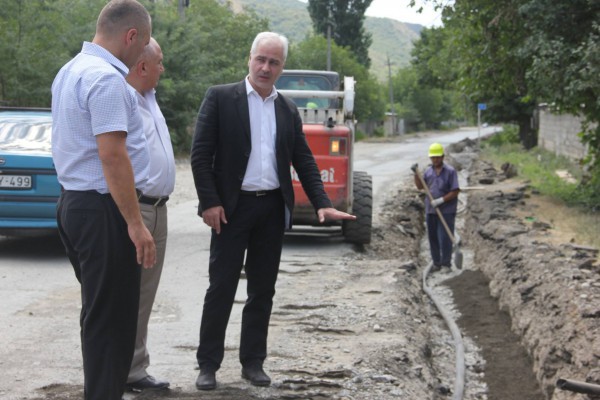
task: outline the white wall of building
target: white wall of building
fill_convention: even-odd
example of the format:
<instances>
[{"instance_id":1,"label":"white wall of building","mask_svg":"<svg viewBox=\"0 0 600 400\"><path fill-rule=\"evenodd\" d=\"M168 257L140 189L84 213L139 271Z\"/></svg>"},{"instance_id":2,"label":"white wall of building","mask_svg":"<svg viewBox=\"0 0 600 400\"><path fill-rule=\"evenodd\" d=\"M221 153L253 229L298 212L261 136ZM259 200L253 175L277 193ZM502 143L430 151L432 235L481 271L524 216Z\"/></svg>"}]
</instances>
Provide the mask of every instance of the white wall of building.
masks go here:
<instances>
[{"instance_id":1,"label":"white wall of building","mask_svg":"<svg viewBox=\"0 0 600 400\"><path fill-rule=\"evenodd\" d=\"M557 155L561 155L576 160L582 159L587 153L587 148L582 143L579 134L582 131L581 118L568 114L555 114L546 109L540 109L539 114L539 127L538 146L552 152Z\"/></svg>"}]
</instances>

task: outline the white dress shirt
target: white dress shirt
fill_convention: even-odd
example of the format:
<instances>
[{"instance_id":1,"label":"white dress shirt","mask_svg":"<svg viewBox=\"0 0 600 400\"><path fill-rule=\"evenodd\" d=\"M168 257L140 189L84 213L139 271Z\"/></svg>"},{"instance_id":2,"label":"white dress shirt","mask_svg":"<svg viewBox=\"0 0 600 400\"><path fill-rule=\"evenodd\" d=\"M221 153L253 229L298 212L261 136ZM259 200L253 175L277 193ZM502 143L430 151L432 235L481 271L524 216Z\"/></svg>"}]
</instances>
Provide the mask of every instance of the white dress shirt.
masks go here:
<instances>
[{"instance_id":1,"label":"white dress shirt","mask_svg":"<svg viewBox=\"0 0 600 400\"><path fill-rule=\"evenodd\" d=\"M263 100L261 96L253 89L247 78L245 79L250 118L251 138L251 151L246 171L242 185L242 190L252 191L276 189L280 187L277 171L275 146L276 138L276 125L274 101L277 97L277 92L274 88L269 96Z\"/></svg>"},{"instance_id":2,"label":"white dress shirt","mask_svg":"<svg viewBox=\"0 0 600 400\"><path fill-rule=\"evenodd\" d=\"M147 92L143 95L136 91L139 109L143 123L143 128L147 143L150 159L150 167L148 180L143 191L143 195L154 197L164 197L168 196L173 192L175 183L175 163L173 150L169 132L165 119L157 103L155 95L155 89Z\"/></svg>"}]
</instances>

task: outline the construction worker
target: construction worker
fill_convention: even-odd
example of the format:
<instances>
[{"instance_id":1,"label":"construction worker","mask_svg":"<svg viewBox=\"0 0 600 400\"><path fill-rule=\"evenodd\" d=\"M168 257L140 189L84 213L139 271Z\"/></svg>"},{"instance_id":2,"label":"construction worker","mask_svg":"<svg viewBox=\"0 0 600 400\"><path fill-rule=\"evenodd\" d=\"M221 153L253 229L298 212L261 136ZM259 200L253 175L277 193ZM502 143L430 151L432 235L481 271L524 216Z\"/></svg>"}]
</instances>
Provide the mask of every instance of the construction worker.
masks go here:
<instances>
[{"instance_id":1,"label":"construction worker","mask_svg":"<svg viewBox=\"0 0 600 400\"><path fill-rule=\"evenodd\" d=\"M426 197L426 223L431 254L433 265L431 271L436 271L444 267L451 268L452 251L453 245L452 240L447 233L437 212L436 207L440 212L450 231L454 234L455 219L457 208L459 188L457 173L455 169L444 162L444 147L438 143L432 143L429 148L429 157L432 164L426 169L422 181L418 175L418 170L414 168L415 173L414 180L417 189L424 189L423 183L427 185L432 198Z\"/></svg>"}]
</instances>

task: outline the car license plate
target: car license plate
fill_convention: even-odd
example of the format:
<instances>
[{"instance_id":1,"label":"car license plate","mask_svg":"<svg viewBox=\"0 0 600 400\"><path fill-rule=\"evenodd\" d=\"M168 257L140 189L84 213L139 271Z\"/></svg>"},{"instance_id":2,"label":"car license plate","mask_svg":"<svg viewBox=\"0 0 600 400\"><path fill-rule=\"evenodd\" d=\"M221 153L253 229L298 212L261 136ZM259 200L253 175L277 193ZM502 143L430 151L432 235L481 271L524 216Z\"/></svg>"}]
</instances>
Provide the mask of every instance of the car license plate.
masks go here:
<instances>
[{"instance_id":1,"label":"car license plate","mask_svg":"<svg viewBox=\"0 0 600 400\"><path fill-rule=\"evenodd\" d=\"M21 175L0 175L0 188L19 189L30 189L32 185L32 180L31 176Z\"/></svg>"}]
</instances>

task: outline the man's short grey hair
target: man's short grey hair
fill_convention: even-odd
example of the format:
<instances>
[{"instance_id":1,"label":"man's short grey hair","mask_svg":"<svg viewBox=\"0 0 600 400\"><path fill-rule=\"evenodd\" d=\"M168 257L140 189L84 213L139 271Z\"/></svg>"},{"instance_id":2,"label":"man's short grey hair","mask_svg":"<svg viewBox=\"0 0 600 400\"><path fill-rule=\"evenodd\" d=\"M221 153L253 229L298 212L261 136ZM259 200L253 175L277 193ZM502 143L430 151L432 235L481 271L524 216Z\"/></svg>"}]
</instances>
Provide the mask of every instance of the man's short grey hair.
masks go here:
<instances>
[{"instance_id":1,"label":"man's short grey hair","mask_svg":"<svg viewBox=\"0 0 600 400\"><path fill-rule=\"evenodd\" d=\"M284 62L287 58L289 44L288 39L284 36L280 34L273 32L260 32L255 38L253 42L251 47L250 54L255 54L258 46L261 42L269 40L276 40L280 42L283 48L283 60Z\"/></svg>"}]
</instances>

